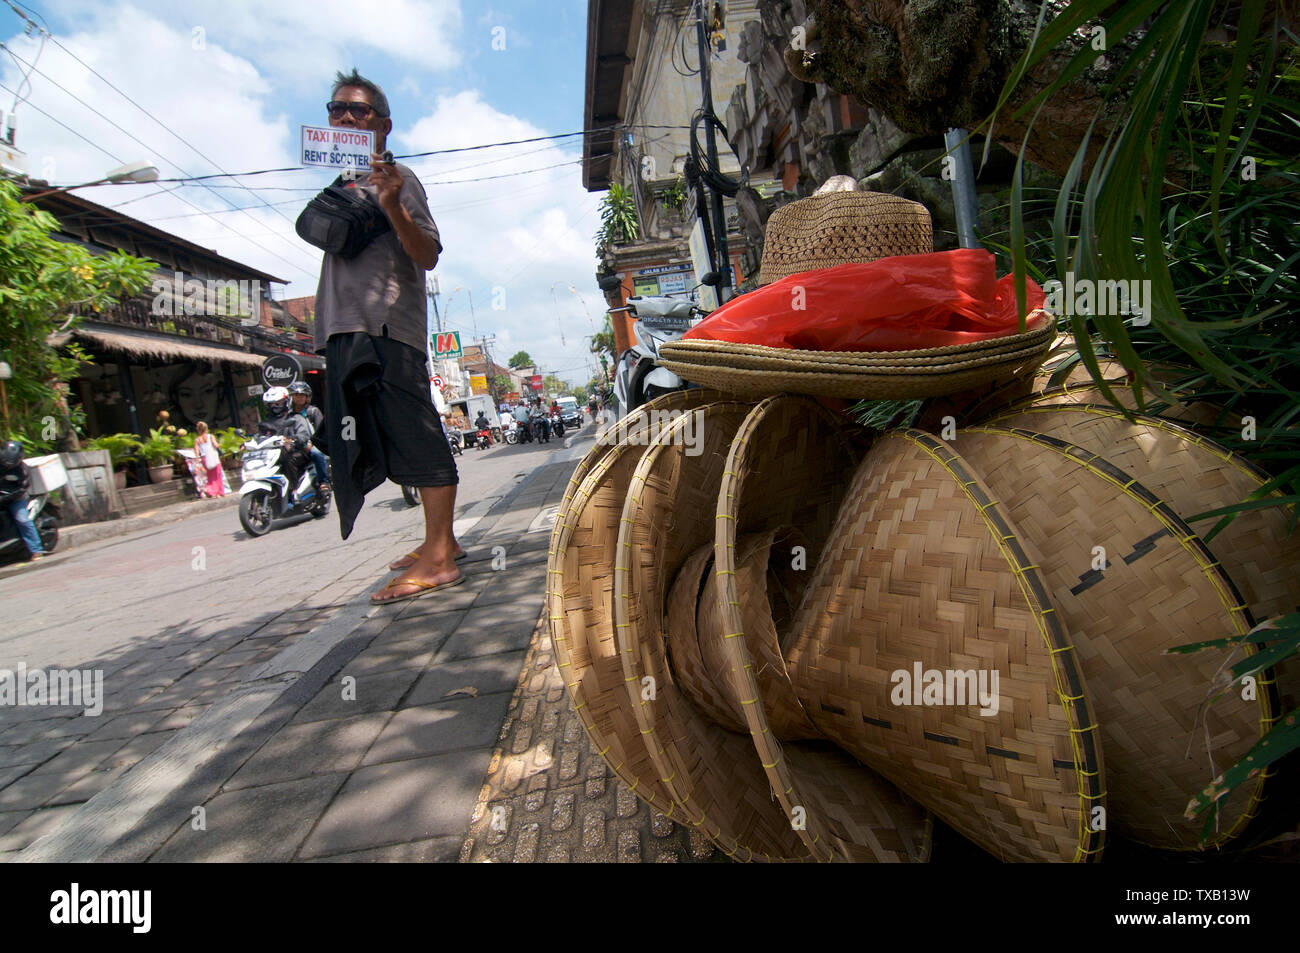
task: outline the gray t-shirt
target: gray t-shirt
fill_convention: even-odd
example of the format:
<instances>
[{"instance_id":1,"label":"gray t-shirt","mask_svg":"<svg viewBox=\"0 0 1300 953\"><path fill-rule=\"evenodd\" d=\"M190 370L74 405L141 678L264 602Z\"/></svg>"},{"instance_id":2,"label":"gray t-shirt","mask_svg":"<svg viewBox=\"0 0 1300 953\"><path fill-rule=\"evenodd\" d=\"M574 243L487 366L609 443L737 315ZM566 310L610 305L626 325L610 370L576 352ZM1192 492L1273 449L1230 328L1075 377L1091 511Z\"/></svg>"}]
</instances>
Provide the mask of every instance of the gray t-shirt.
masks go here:
<instances>
[{"instance_id":1,"label":"gray t-shirt","mask_svg":"<svg viewBox=\"0 0 1300 953\"><path fill-rule=\"evenodd\" d=\"M315 302L314 348L317 353L324 353L329 336L341 333L361 331L376 336L387 336L424 352L426 348L427 320L427 303L424 272L403 249L394 229L377 238L356 257L346 260L331 254L324 255ZM424 189L413 170L399 163L396 168L403 174L400 202L416 225L441 245L438 230L431 216ZM373 197L376 189L359 181L352 185Z\"/></svg>"}]
</instances>

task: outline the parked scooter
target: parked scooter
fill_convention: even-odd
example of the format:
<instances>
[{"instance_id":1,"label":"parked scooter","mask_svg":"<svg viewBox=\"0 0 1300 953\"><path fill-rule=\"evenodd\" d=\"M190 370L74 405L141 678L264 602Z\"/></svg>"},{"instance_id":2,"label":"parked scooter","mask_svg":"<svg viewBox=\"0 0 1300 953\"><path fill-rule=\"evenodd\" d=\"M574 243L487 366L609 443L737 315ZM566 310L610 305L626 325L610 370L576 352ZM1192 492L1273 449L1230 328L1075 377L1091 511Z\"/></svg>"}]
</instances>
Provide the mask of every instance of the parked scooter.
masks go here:
<instances>
[{"instance_id":1,"label":"parked scooter","mask_svg":"<svg viewBox=\"0 0 1300 953\"><path fill-rule=\"evenodd\" d=\"M251 437L245 444L242 462L242 484L240 491L239 519L246 532L255 537L264 535L271 530L273 520L307 513L319 520L329 513L331 495L328 486L321 486L316 482L315 469L309 464L303 467L303 473L295 490L296 502L289 503L289 479L283 471L284 455L290 451L286 445L287 438L277 435Z\"/></svg>"},{"instance_id":2,"label":"parked scooter","mask_svg":"<svg viewBox=\"0 0 1300 953\"><path fill-rule=\"evenodd\" d=\"M26 505L28 514L36 529L40 538L43 551L48 554L54 551L58 540L59 509L49 499L47 494L29 494ZM27 548L18 533L18 527L9 514L8 506L0 506L0 555L6 558L19 555L26 556Z\"/></svg>"},{"instance_id":3,"label":"parked scooter","mask_svg":"<svg viewBox=\"0 0 1300 953\"><path fill-rule=\"evenodd\" d=\"M621 418L648 401L663 394L687 387L686 382L659 363L658 352L662 344L678 339L706 314L691 300L661 296L629 298L625 309L636 319L634 329L638 343L623 353L616 367L614 379L614 398L617 418Z\"/></svg>"}]
</instances>

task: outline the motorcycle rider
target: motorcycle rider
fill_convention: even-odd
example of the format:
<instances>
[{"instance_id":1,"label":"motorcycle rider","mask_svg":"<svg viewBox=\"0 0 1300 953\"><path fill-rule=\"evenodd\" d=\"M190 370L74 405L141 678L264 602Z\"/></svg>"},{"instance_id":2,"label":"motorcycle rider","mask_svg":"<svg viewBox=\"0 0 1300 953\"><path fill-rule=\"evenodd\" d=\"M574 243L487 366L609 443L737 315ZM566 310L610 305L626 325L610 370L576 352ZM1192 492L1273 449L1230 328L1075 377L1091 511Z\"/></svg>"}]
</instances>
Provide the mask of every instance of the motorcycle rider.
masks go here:
<instances>
[{"instance_id":1,"label":"motorcycle rider","mask_svg":"<svg viewBox=\"0 0 1300 953\"><path fill-rule=\"evenodd\" d=\"M17 441L9 440L0 449L0 504L6 507L33 561L46 557L39 535L27 511L27 493L30 483L26 465L22 462L23 448Z\"/></svg>"},{"instance_id":2,"label":"motorcycle rider","mask_svg":"<svg viewBox=\"0 0 1300 953\"><path fill-rule=\"evenodd\" d=\"M291 401L289 391L283 387L275 386L265 391L262 398L267 414L259 423L259 431L290 438L290 443L283 456L285 474L289 482L288 502L296 503L295 491L308 460L308 451L310 447L311 429L306 418L289 410Z\"/></svg>"},{"instance_id":3,"label":"motorcycle rider","mask_svg":"<svg viewBox=\"0 0 1300 953\"><path fill-rule=\"evenodd\" d=\"M315 437L324 420L322 411L311 403L312 395L311 386L303 382L294 382L287 388L292 401L293 413L305 417L311 428L311 437ZM323 452L314 444L308 449L316 473L318 482L322 487L327 486L329 482L326 458Z\"/></svg>"},{"instance_id":4,"label":"motorcycle rider","mask_svg":"<svg viewBox=\"0 0 1300 953\"><path fill-rule=\"evenodd\" d=\"M481 409L474 423L476 430L481 432L486 431L486 435L478 438L485 440L489 448L493 445L493 441L491 433L491 426L483 411Z\"/></svg>"}]
</instances>

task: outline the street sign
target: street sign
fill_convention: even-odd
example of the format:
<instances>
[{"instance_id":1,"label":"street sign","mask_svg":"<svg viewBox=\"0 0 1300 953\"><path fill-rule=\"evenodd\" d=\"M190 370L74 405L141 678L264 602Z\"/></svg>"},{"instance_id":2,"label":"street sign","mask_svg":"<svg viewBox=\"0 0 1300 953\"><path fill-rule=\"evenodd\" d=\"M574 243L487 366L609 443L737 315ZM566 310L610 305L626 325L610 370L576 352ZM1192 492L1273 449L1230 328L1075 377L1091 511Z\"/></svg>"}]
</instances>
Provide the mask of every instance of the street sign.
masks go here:
<instances>
[{"instance_id":1,"label":"street sign","mask_svg":"<svg viewBox=\"0 0 1300 953\"><path fill-rule=\"evenodd\" d=\"M431 382L435 388L441 389L444 385L444 382L441 376L436 375L431 378Z\"/></svg>"},{"instance_id":2,"label":"street sign","mask_svg":"<svg viewBox=\"0 0 1300 953\"><path fill-rule=\"evenodd\" d=\"M488 392L487 378L486 375L482 375L472 374L470 378L471 382L471 387L477 395Z\"/></svg>"},{"instance_id":3,"label":"street sign","mask_svg":"<svg viewBox=\"0 0 1300 953\"><path fill-rule=\"evenodd\" d=\"M369 172L371 157L374 150L374 132L370 130L350 128L318 127L303 125L301 129L301 143L300 164L304 166L316 166L338 170L352 169L358 172Z\"/></svg>"},{"instance_id":4,"label":"street sign","mask_svg":"<svg viewBox=\"0 0 1300 953\"><path fill-rule=\"evenodd\" d=\"M439 332L433 336L433 355L435 359L454 358L459 358L463 356L459 331Z\"/></svg>"},{"instance_id":5,"label":"street sign","mask_svg":"<svg viewBox=\"0 0 1300 953\"><path fill-rule=\"evenodd\" d=\"M541 375L533 375L528 378L530 388L534 391L540 391L544 389L543 378Z\"/></svg>"},{"instance_id":6,"label":"street sign","mask_svg":"<svg viewBox=\"0 0 1300 953\"><path fill-rule=\"evenodd\" d=\"M268 358L262 369L263 380L267 387L281 386L286 387L300 379L301 375L301 367L298 361L292 355L280 354Z\"/></svg>"}]
</instances>

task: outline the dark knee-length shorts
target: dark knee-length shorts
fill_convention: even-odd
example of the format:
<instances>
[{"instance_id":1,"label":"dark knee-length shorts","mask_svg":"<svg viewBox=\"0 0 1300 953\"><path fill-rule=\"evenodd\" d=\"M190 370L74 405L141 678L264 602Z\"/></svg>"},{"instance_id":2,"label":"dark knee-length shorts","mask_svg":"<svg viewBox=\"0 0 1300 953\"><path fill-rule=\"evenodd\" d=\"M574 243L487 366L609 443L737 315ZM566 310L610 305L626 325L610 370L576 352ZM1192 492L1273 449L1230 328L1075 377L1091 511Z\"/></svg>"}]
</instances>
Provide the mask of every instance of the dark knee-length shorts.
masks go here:
<instances>
[{"instance_id":1,"label":"dark knee-length shorts","mask_svg":"<svg viewBox=\"0 0 1300 953\"><path fill-rule=\"evenodd\" d=\"M381 448L389 480L408 486L445 486L458 484L458 472L432 398L425 355L409 345L388 338L371 335L371 339L381 365L379 385L367 397L370 413L355 415L358 421L370 419L377 433L364 435L375 441L370 445ZM342 345L345 335L330 337L327 347L327 367L337 344Z\"/></svg>"}]
</instances>

